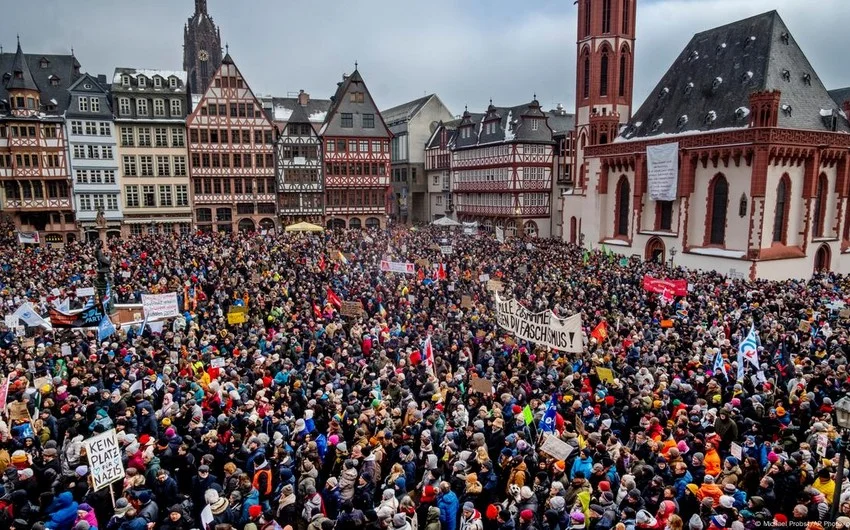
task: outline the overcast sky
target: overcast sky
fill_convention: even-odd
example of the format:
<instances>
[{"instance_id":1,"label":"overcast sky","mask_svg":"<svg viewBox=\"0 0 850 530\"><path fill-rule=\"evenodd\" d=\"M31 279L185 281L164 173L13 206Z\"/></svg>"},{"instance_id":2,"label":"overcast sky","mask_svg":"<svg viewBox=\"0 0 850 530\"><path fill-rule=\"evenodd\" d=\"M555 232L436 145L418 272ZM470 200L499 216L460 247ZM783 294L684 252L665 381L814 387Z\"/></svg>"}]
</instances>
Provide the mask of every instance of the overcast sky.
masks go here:
<instances>
[{"instance_id":1,"label":"overcast sky","mask_svg":"<svg viewBox=\"0 0 850 530\"><path fill-rule=\"evenodd\" d=\"M574 107L575 73L576 5L570 0L208 0L210 13L230 46L231 55L256 93L284 96L303 88L314 97L329 98L342 74L352 72L355 60L381 110L435 91L456 115L468 104L471 110L482 110L492 97L496 105L508 106L528 102L535 92L546 109L562 102L568 110ZM183 25L194 10L194 0L29 0L6 5L0 18L0 42L6 51L13 51L17 32L27 53L63 53L73 48L85 71L111 75L116 67L182 69ZM847 22L850 18L850 0L639 0L637 27L635 109L695 32L776 8L828 88L850 85L850 70L847 66Z\"/></svg>"}]
</instances>

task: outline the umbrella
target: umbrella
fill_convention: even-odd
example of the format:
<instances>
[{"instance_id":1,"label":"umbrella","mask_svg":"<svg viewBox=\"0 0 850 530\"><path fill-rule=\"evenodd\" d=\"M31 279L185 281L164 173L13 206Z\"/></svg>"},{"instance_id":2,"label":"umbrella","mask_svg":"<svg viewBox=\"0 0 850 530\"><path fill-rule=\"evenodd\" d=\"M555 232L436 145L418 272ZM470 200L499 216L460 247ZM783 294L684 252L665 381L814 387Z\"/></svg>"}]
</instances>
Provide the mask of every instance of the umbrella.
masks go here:
<instances>
[{"instance_id":1,"label":"umbrella","mask_svg":"<svg viewBox=\"0 0 850 530\"><path fill-rule=\"evenodd\" d=\"M324 231L324 228L320 226L305 222L300 222L295 224L284 227L286 232L320 232Z\"/></svg>"},{"instance_id":2,"label":"umbrella","mask_svg":"<svg viewBox=\"0 0 850 530\"><path fill-rule=\"evenodd\" d=\"M432 225L441 226L458 226L462 224L448 217L442 217L432 222Z\"/></svg>"}]
</instances>

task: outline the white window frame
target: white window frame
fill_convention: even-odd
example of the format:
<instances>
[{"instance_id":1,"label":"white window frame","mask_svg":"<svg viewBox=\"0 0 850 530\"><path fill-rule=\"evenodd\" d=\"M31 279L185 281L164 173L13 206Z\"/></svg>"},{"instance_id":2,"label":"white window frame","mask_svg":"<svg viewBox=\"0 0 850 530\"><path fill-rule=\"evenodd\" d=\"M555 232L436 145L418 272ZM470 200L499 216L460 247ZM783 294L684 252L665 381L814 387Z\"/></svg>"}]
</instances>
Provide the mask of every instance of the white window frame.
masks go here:
<instances>
[{"instance_id":1,"label":"white window frame","mask_svg":"<svg viewBox=\"0 0 850 530\"><path fill-rule=\"evenodd\" d=\"M159 185L158 193L159 205L162 207L173 207L174 203L172 186L170 185Z\"/></svg>"},{"instance_id":2,"label":"white window frame","mask_svg":"<svg viewBox=\"0 0 850 530\"><path fill-rule=\"evenodd\" d=\"M148 103L146 99L142 98L138 98L136 101L136 107L137 115L142 116L148 116Z\"/></svg>"},{"instance_id":3,"label":"white window frame","mask_svg":"<svg viewBox=\"0 0 850 530\"><path fill-rule=\"evenodd\" d=\"M154 84L154 88L161 88L162 86L162 79L159 77L157 76L153 78Z\"/></svg>"},{"instance_id":4,"label":"white window frame","mask_svg":"<svg viewBox=\"0 0 850 530\"><path fill-rule=\"evenodd\" d=\"M100 122L99 125L99 135L102 136L111 136L111 124L107 122Z\"/></svg>"},{"instance_id":5,"label":"white window frame","mask_svg":"<svg viewBox=\"0 0 850 530\"><path fill-rule=\"evenodd\" d=\"M175 207L185 207L189 206L188 191L188 185L184 184L176 184L175 187Z\"/></svg>"},{"instance_id":6,"label":"white window frame","mask_svg":"<svg viewBox=\"0 0 850 530\"><path fill-rule=\"evenodd\" d=\"M182 116L182 100L174 98L170 100L170 106L171 116L173 117Z\"/></svg>"},{"instance_id":7,"label":"white window frame","mask_svg":"<svg viewBox=\"0 0 850 530\"><path fill-rule=\"evenodd\" d=\"M171 137L172 147L185 147L185 133L181 128L177 127L173 127L171 130Z\"/></svg>"},{"instance_id":8,"label":"white window frame","mask_svg":"<svg viewBox=\"0 0 850 530\"><path fill-rule=\"evenodd\" d=\"M75 121L71 121L71 134L74 135L82 135L83 133L83 122L78 120L73 120Z\"/></svg>"},{"instance_id":9,"label":"white window frame","mask_svg":"<svg viewBox=\"0 0 850 530\"><path fill-rule=\"evenodd\" d=\"M146 79L145 77L140 75L140 76L137 77L137 82L139 87L146 87Z\"/></svg>"},{"instance_id":10,"label":"white window frame","mask_svg":"<svg viewBox=\"0 0 850 530\"><path fill-rule=\"evenodd\" d=\"M85 194L81 194L80 197L80 211L92 211L91 195Z\"/></svg>"},{"instance_id":11,"label":"white window frame","mask_svg":"<svg viewBox=\"0 0 850 530\"><path fill-rule=\"evenodd\" d=\"M108 195L107 198L107 210L110 211L118 211L118 199L116 195Z\"/></svg>"},{"instance_id":12,"label":"white window frame","mask_svg":"<svg viewBox=\"0 0 850 530\"><path fill-rule=\"evenodd\" d=\"M172 77L169 78L169 87L171 88L175 88L178 86L177 83L178 82L177 78L172 76Z\"/></svg>"},{"instance_id":13,"label":"white window frame","mask_svg":"<svg viewBox=\"0 0 850 530\"><path fill-rule=\"evenodd\" d=\"M92 112L100 112L100 99L97 97L90 97L90 107Z\"/></svg>"},{"instance_id":14,"label":"white window frame","mask_svg":"<svg viewBox=\"0 0 850 530\"><path fill-rule=\"evenodd\" d=\"M159 98L153 100L153 115L157 117L165 117L165 100Z\"/></svg>"},{"instance_id":15,"label":"white window frame","mask_svg":"<svg viewBox=\"0 0 850 530\"><path fill-rule=\"evenodd\" d=\"M533 131L537 131L539 128L539 119L534 118L532 119L531 120L531 130Z\"/></svg>"},{"instance_id":16,"label":"white window frame","mask_svg":"<svg viewBox=\"0 0 850 530\"><path fill-rule=\"evenodd\" d=\"M130 208L136 208L140 207L140 200L139 189L138 185L125 185L125 207Z\"/></svg>"},{"instance_id":17,"label":"white window frame","mask_svg":"<svg viewBox=\"0 0 850 530\"><path fill-rule=\"evenodd\" d=\"M89 101L87 97L78 97L78 110L81 112L88 112L89 110Z\"/></svg>"},{"instance_id":18,"label":"white window frame","mask_svg":"<svg viewBox=\"0 0 850 530\"><path fill-rule=\"evenodd\" d=\"M123 98L119 98L119 116L126 116L131 114L131 106L130 99L125 97L121 97Z\"/></svg>"},{"instance_id":19,"label":"white window frame","mask_svg":"<svg viewBox=\"0 0 850 530\"><path fill-rule=\"evenodd\" d=\"M122 86L129 86L130 84L130 76L128 75L122 75L122 83L121 81Z\"/></svg>"}]
</instances>

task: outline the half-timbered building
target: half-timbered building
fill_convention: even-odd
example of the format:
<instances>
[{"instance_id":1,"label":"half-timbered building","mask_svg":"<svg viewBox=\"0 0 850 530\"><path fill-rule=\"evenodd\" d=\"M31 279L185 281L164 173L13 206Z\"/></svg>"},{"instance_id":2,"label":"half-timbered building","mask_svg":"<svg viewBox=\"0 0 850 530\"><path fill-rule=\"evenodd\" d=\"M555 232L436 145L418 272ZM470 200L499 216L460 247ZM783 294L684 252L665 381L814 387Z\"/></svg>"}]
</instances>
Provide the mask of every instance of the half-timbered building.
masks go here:
<instances>
[{"instance_id":1,"label":"half-timbered building","mask_svg":"<svg viewBox=\"0 0 850 530\"><path fill-rule=\"evenodd\" d=\"M443 217L454 217L454 206L452 201L451 184L451 146L454 140L459 120L452 120L448 122L439 122L425 146L425 171L428 189L428 220L433 221Z\"/></svg>"},{"instance_id":2,"label":"half-timbered building","mask_svg":"<svg viewBox=\"0 0 850 530\"><path fill-rule=\"evenodd\" d=\"M324 224L324 188L322 144L304 105L297 100L287 118L277 142L276 170L278 213L282 226L302 221Z\"/></svg>"},{"instance_id":3,"label":"half-timbered building","mask_svg":"<svg viewBox=\"0 0 850 530\"><path fill-rule=\"evenodd\" d=\"M194 206L195 225L201 231L249 231L274 229L276 212L274 147L275 143L275 128L228 52L210 85L187 119L187 127L189 134L190 169Z\"/></svg>"},{"instance_id":4,"label":"half-timbered building","mask_svg":"<svg viewBox=\"0 0 850 530\"><path fill-rule=\"evenodd\" d=\"M22 231L39 232L47 243L58 244L77 240L78 234L73 208L72 191L67 154L67 145L62 116L69 102L68 89L80 76L80 64L73 55L40 55L24 54L19 41L16 52L0 54L0 180L2 184L0 202L4 214Z\"/></svg>"},{"instance_id":5,"label":"half-timbered building","mask_svg":"<svg viewBox=\"0 0 850 530\"><path fill-rule=\"evenodd\" d=\"M390 161L389 143L392 136L378 110L359 72L356 68L352 74L344 77L332 99L332 104L320 131L323 143L326 224L331 227L384 227L387 221Z\"/></svg>"},{"instance_id":6,"label":"half-timbered building","mask_svg":"<svg viewBox=\"0 0 850 530\"><path fill-rule=\"evenodd\" d=\"M487 229L504 228L506 236L518 235L550 237L550 224L554 134L536 98L529 103L515 107L497 107L491 104L484 114L475 115L465 110L458 127L451 148L451 188L458 221L477 221Z\"/></svg>"}]
</instances>

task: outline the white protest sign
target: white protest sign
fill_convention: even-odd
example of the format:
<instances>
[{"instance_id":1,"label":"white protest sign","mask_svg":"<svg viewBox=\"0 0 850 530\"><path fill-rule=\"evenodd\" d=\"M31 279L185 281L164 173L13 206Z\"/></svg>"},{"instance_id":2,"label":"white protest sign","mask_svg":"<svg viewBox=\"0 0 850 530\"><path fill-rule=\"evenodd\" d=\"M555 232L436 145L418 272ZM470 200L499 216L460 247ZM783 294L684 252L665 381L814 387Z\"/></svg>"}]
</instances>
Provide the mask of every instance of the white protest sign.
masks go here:
<instances>
[{"instance_id":1,"label":"white protest sign","mask_svg":"<svg viewBox=\"0 0 850 530\"><path fill-rule=\"evenodd\" d=\"M159 319L174 317L180 315L178 303L177 293L167 293L165 294L143 294L142 299L143 309L146 317L149 321Z\"/></svg>"},{"instance_id":2,"label":"white protest sign","mask_svg":"<svg viewBox=\"0 0 850 530\"><path fill-rule=\"evenodd\" d=\"M553 435L546 435L542 446L541 446L540 450L552 456L558 460L566 461L573 450L572 446Z\"/></svg>"},{"instance_id":3,"label":"white protest sign","mask_svg":"<svg viewBox=\"0 0 850 530\"><path fill-rule=\"evenodd\" d=\"M485 274L487 273L479 275L479 281L483 283L489 281L490 279L490 278L489 274Z\"/></svg>"},{"instance_id":4,"label":"white protest sign","mask_svg":"<svg viewBox=\"0 0 850 530\"><path fill-rule=\"evenodd\" d=\"M217 358L212 358L210 362L210 366L213 368L223 368L225 365L225 359L222 357L215 357Z\"/></svg>"},{"instance_id":5,"label":"white protest sign","mask_svg":"<svg viewBox=\"0 0 850 530\"><path fill-rule=\"evenodd\" d=\"M89 461L89 468L93 482L93 489L97 491L108 486L113 483L124 479L125 475L120 447L117 440L115 428L83 441Z\"/></svg>"},{"instance_id":6,"label":"white protest sign","mask_svg":"<svg viewBox=\"0 0 850 530\"><path fill-rule=\"evenodd\" d=\"M583 344L581 326L581 314L575 314L565 318L558 317L550 310L537 313L533 313L524 307L515 299L505 300L500 297L498 293L494 293L496 301L497 322L501 328L511 332L518 338L551 348L555 350L576 353L580 353L583 349Z\"/></svg>"},{"instance_id":7,"label":"white protest sign","mask_svg":"<svg viewBox=\"0 0 850 530\"><path fill-rule=\"evenodd\" d=\"M450 245L441 245L440 248L441 254L445 255L449 255L453 253L453 247Z\"/></svg>"},{"instance_id":8,"label":"white protest sign","mask_svg":"<svg viewBox=\"0 0 850 530\"><path fill-rule=\"evenodd\" d=\"M666 144L650 146L646 147L647 165L647 182L650 199L657 201L676 201L678 170L678 160L679 144L675 142Z\"/></svg>"},{"instance_id":9,"label":"white protest sign","mask_svg":"<svg viewBox=\"0 0 850 530\"><path fill-rule=\"evenodd\" d=\"M732 442L730 447L730 451L731 455L738 459L740 462L742 459L742 446L734 442Z\"/></svg>"},{"instance_id":10,"label":"white protest sign","mask_svg":"<svg viewBox=\"0 0 850 530\"><path fill-rule=\"evenodd\" d=\"M391 272L407 274L415 274L415 264L410 262L396 262L385 260L380 261L380 267L381 271L386 272Z\"/></svg>"},{"instance_id":11,"label":"white protest sign","mask_svg":"<svg viewBox=\"0 0 850 530\"><path fill-rule=\"evenodd\" d=\"M10 329L15 329L18 325L19 319L16 315L12 314L14 315L5 315L5 325Z\"/></svg>"},{"instance_id":12,"label":"white protest sign","mask_svg":"<svg viewBox=\"0 0 850 530\"><path fill-rule=\"evenodd\" d=\"M72 354L72 350L70 344L64 342L61 346L61 352L62 356L69 356Z\"/></svg>"},{"instance_id":13,"label":"white protest sign","mask_svg":"<svg viewBox=\"0 0 850 530\"><path fill-rule=\"evenodd\" d=\"M93 296L95 295L94 287L81 287L76 289L76 294L78 298Z\"/></svg>"}]
</instances>

